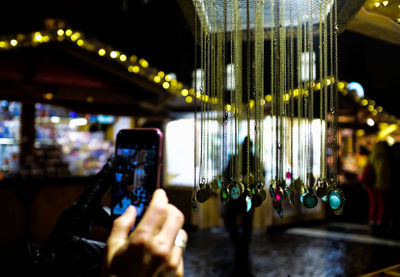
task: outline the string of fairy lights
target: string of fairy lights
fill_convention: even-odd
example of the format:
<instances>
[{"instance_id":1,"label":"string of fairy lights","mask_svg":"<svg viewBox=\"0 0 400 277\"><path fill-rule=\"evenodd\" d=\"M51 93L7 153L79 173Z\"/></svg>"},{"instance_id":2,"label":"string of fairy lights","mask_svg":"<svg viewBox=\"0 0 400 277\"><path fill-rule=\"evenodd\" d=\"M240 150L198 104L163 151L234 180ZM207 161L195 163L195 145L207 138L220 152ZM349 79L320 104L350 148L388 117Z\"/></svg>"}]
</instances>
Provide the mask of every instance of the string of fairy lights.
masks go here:
<instances>
[{"instance_id":1,"label":"string of fairy lights","mask_svg":"<svg viewBox=\"0 0 400 277\"><path fill-rule=\"evenodd\" d=\"M217 104L217 98L213 98L185 85L164 72L150 66L149 62L143 58L139 58L135 55L130 55L114 49L110 46L87 38L82 32L74 30L70 28L65 28L52 31L38 31L27 34L21 34L6 36L0 38L0 50L8 50L25 47L33 47L52 42L70 42L90 52L95 52L100 56L120 63L124 65L130 73L139 74L146 77L151 81L159 85L169 93L179 96L184 97L187 103L191 103L195 100L202 102L209 102L213 104ZM381 114L385 114L385 120L398 121L395 117L384 112L382 106L377 106L374 100L364 97L360 97L354 92L347 89L348 83L344 81L338 81L338 91L345 95L351 95L354 101L369 111L372 116L376 116ZM313 93L318 93L323 87L332 85L335 81L333 76L322 81L312 82ZM290 91L283 95L284 101L288 101L292 98L298 98L299 94L307 95L309 91L303 88ZM261 103L263 106L272 101L272 95L267 93ZM44 93L42 97L46 100L51 100L55 96L50 93ZM229 104L225 106L225 111L229 111L233 108ZM254 109L254 101L249 101L249 108ZM88 97L87 102L93 102L93 97Z\"/></svg>"},{"instance_id":2,"label":"string of fairy lights","mask_svg":"<svg viewBox=\"0 0 400 277\"><path fill-rule=\"evenodd\" d=\"M377 13L386 16L390 18L395 22L400 23L400 2L396 0L397 1L381 0L367 0L364 5L365 8L369 11Z\"/></svg>"}]
</instances>

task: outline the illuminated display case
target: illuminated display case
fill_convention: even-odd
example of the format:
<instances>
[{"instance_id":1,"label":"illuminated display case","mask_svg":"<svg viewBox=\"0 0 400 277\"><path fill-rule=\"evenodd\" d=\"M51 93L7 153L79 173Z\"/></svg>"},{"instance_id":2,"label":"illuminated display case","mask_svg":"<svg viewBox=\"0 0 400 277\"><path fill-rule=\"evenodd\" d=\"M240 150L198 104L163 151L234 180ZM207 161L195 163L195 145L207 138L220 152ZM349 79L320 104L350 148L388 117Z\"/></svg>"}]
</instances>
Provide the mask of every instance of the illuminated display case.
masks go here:
<instances>
[{"instance_id":1,"label":"illuminated display case","mask_svg":"<svg viewBox=\"0 0 400 277\"><path fill-rule=\"evenodd\" d=\"M35 157L30 158L42 165L42 172L38 172L39 175L44 175L50 177L81 176L87 176L94 175L103 165L114 150L114 141L112 133L107 130L112 127L116 120L115 116L80 114L67 109L50 105L40 104L36 104L36 110L35 127L36 131L35 148Z\"/></svg>"},{"instance_id":2,"label":"illuminated display case","mask_svg":"<svg viewBox=\"0 0 400 277\"><path fill-rule=\"evenodd\" d=\"M0 179L3 179L3 177L18 170L19 149L20 119L20 103L14 102L10 102L6 100L0 100L0 166L1 164L0 173Z\"/></svg>"}]
</instances>

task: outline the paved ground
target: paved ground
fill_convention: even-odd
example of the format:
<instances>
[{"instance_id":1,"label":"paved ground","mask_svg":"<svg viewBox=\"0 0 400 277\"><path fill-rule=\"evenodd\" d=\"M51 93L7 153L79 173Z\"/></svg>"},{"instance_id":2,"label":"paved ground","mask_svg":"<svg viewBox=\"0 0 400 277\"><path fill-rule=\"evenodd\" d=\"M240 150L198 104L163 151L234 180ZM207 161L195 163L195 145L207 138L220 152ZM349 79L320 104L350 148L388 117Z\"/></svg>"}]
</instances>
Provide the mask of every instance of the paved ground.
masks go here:
<instances>
[{"instance_id":1,"label":"paved ground","mask_svg":"<svg viewBox=\"0 0 400 277\"><path fill-rule=\"evenodd\" d=\"M272 276L276 277L285 276L316 276L320 277L329 276L357 276L393 265L400 264L400 241L374 237L370 235L370 231L368 226L358 224L340 223L322 223L312 226L295 227L265 232L254 232L250 252L250 273L239 272L234 261L233 249L226 231L221 228L189 232L190 239L185 255L185 277L193 277L264 276Z\"/></svg>"}]
</instances>

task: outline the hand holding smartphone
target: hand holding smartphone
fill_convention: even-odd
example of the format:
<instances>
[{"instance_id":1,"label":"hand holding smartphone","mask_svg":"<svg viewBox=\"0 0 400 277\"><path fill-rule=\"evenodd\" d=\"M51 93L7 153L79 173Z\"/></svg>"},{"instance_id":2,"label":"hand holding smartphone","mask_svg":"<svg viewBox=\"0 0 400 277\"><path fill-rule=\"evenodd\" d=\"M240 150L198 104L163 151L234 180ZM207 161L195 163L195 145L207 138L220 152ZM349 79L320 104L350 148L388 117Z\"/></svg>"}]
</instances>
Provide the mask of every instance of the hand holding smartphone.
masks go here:
<instances>
[{"instance_id":1,"label":"hand holding smartphone","mask_svg":"<svg viewBox=\"0 0 400 277\"><path fill-rule=\"evenodd\" d=\"M162 148L163 136L161 130L154 128L138 128L136 129L123 129L117 134L116 143L116 155L117 163L115 175L115 183L112 189L112 197L111 201L112 209L112 217L115 218L123 214L126 209L131 205L135 206L137 214L135 225L136 226L143 216L145 211L149 204L154 191L160 186L162 159Z\"/></svg>"}]
</instances>

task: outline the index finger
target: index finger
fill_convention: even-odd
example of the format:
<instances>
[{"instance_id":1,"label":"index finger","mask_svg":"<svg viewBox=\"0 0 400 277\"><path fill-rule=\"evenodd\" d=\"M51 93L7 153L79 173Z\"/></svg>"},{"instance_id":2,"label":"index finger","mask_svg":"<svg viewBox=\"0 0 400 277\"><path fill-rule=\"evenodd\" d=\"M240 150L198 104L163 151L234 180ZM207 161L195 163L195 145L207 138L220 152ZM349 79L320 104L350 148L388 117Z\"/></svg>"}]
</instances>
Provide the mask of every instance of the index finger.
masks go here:
<instances>
[{"instance_id":1,"label":"index finger","mask_svg":"<svg viewBox=\"0 0 400 277\"><path fill-rule=\"evenodd\" d=\"M158 233L163 225L166 219L167 215L168 199L166 194L163 189L157 189L154 193L151 201L141 221L137 227L138 230L140 230L152 233Z\"/></svg>"}]
</instances>

